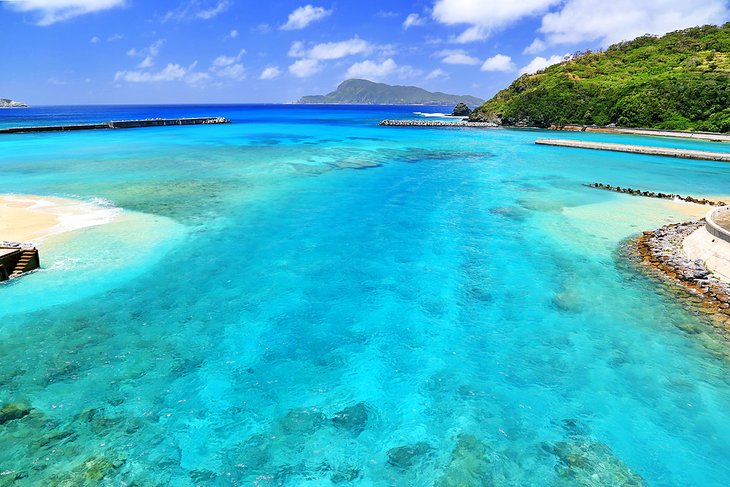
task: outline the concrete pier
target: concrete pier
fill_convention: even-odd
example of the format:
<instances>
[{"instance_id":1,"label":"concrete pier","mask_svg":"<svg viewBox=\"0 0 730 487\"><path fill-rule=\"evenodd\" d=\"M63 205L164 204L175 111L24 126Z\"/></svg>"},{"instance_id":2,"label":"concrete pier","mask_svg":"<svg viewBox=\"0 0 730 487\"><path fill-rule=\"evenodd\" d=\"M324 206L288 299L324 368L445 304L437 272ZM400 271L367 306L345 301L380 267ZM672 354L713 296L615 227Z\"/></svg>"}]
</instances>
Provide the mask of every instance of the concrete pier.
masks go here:
<instances>
[{"instance_id":1,"label":"concrete pier","mask_svg":"<svg viewBox=\"0 0 730 487\"><path fill-rule=\"evenodd\" d=\"M611 151L660 156L691 159L705 160L725 162L730 162L730 152L714 152L684 149L631 145L608 143L558 139L537 139L534 144L543 145L598 150Z\"/></svg>"},{"instance_id":2,"label":"concrete pier","mask_svg":"<svg viewBox=\"0 0 730 487\"><path fill-rule=\"evenodd\" d=\"M185 125L218 124L223 124L232 123L224 117L191 117L189 118L183 118L165 119L161 118L155 119L131 120L112 121L101 123L45 126L16 127L0 129L0 134L67 131L109 129L118 129L148 127Z\"/></svg>"}]
</instances>

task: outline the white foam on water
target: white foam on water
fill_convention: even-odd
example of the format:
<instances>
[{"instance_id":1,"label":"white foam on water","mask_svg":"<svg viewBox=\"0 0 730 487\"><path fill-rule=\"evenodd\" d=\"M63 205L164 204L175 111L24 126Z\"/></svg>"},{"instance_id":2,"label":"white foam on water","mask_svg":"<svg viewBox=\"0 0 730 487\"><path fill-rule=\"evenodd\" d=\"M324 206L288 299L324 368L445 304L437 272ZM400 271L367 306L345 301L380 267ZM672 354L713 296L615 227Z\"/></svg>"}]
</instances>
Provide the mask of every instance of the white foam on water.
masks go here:
<instances>
[{"instance_id":1,"label":"white foam on water","mask_svg":"<svg viewBox=\"0 0 730 487\"><path fill-rule=\"evenodd\" d=\"M417 111L412 113L415 115L426 118L437 118L458 119L462 119L466 117L460 116L456 116L449 114L436 112L432 113L424 112Z\"/></svg>"}]
</instances>

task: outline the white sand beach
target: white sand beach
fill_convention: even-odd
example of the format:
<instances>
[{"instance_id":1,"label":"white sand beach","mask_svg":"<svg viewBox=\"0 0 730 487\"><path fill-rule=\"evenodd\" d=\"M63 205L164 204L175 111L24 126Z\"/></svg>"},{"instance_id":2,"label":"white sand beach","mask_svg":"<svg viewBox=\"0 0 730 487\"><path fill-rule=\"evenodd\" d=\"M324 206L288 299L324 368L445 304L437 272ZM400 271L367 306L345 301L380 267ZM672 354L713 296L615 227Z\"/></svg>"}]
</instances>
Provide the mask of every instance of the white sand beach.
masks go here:
<instances>
[{"instance_id":1,"label":"white sand beach","mask_svg":"<svg viewBox=\"0 0 730 487\"><path fill-rule=\"evenodd\" d=\"M92 226L100 225L111 222L121 214L122 210L107 204L103 201L95 202L63 198L29 195L6 194L0 196L0 241L9 241L33 243L37 245L50 236L73 231Z\"/></svg>"}]
</instances>

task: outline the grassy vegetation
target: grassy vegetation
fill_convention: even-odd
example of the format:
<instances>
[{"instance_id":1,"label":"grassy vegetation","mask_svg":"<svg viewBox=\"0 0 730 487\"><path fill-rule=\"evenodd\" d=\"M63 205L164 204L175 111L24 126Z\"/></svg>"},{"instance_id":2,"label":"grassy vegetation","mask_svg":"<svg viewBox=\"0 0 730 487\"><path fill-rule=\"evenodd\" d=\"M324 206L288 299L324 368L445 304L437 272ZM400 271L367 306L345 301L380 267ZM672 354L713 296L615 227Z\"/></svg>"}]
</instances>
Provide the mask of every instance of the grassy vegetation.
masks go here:
<instances>
[{"instance_id":1,"label":"grassy vegetation","mask_svg":"<svg viewBox=\"0 0 730 487\"><path fill-rule=\"evenodd\" d=\"M664 129L730 132L730 22L722 26L704 26L673 32L659 38L648 35L614 45L602 52L579 53L572 59L532 75L523 75L476 110L470 117L475 120L489 120L501 115L504 124L546 127L555 124L590 124L605 125L614 123L620 126Z\"/></svg>"}]
</instances>

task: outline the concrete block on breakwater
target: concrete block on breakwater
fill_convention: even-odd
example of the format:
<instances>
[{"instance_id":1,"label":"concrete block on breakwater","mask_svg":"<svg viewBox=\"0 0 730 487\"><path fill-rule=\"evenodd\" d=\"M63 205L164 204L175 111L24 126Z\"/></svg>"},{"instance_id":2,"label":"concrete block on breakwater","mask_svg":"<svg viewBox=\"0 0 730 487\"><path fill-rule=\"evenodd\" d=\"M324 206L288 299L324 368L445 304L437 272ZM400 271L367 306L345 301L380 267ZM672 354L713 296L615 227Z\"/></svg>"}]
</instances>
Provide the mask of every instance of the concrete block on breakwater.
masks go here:
<instances>
[{"instance_id":1,"label":"concrete block on breakwater","mask_svg":"<svg viewBox=\"0 0 730 487\"><path fill-rule=\"evenodd\" d=\"M690 159L730 162L730 152L715 152L695 150L646 146L630 145L610 143L594 142L558 139L536 139L535 144L542 145L599 150L631 153Z\"/></svg>"},{"instance_id":2,"label":"concrete block on breakwater","mask_svg":"<svg viewBox=\"0 0 730 487\"><path fill-rule=\"evenodd\" d=\"M453 122L429 120L382 120L379 125L382 126L409 127L468 127L491 128L498 127L498 125L490 122L473 122L463 121Z\"/></svg>"},{"instance_id":3,"label":"concrete block on breakwater","mask_svg":"<svg viewBox=\"0 0 730 487\"><path fill-rule=\"evenodd\" d=\"M224 117L189 117L187 118L176 118L170 119L158 118L154 119L132 120L112 121L101 123L64 125L42 126L16 127L0 129L0 134L66 131L109 129L118 129L148 127L185 125L218 124L232 123Z\"/></svg>"}]
</instances>

